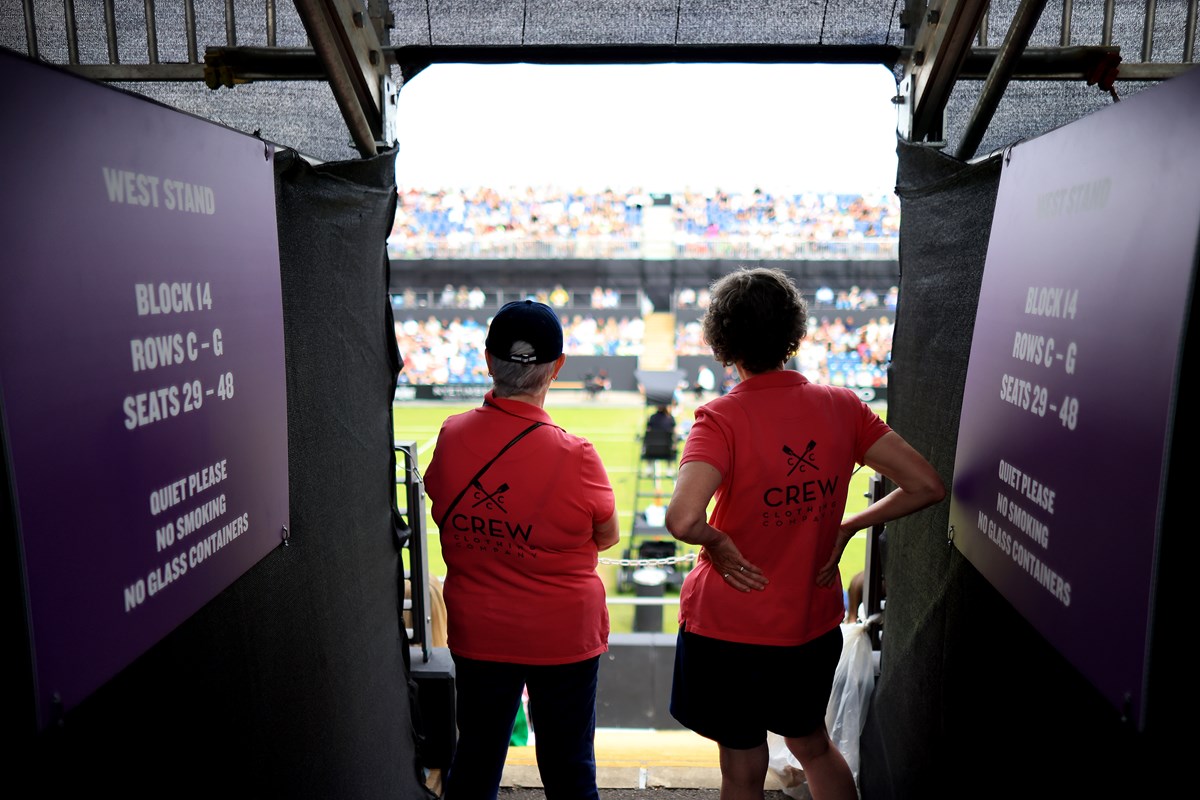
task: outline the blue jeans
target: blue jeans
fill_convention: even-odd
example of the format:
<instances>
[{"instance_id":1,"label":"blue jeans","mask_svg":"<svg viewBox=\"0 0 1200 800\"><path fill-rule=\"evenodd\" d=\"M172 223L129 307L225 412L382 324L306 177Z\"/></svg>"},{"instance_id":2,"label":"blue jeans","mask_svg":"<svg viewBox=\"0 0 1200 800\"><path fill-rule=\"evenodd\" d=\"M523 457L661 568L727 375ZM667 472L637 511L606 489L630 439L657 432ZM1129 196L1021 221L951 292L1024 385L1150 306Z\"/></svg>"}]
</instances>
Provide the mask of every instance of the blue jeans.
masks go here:
<instances>
[{"instance_id":1,"label":"blue jeans","mask_svg":"<svg viewBox=\"0 0 1200 800\"><path fill-rule=\"evenodd\" d=\"M530 723L535 739L536 757L547 800L598 800L594 751L595 717L599 656L564 665L528 665L476 660L453 655L455 665L456 711L458 738L454 759L445 780L445 800L492 800L496 799L522 690L528 686Z\"/></svg>"}]
</instances>

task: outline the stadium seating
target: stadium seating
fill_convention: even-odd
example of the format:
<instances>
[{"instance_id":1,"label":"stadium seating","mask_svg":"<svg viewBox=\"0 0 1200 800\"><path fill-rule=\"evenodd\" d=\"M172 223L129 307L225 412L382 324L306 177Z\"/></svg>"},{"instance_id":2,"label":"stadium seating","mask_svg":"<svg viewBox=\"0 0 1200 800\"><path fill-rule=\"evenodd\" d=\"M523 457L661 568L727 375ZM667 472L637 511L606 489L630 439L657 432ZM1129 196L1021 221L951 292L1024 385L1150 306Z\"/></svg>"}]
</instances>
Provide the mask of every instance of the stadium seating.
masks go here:
<instances>
[{"instance_id":1,"label":"stadium seating","mask_svg":"<svg viewBox=\"0 0 1200 800\"><path fill-rule=\"evenodd\" d=\"M898 252L899 204L893 194L867 198L861 195L809 193L777 196L757 189L751 193L672 191L667 243L661 230L648 230L645 210L650 198L639 188L590 194L559 189L525 187L502 192L489 188L466 190L401 190L388 250L392 259L507 257L512 258L579 257L639 258L645 249L667 246L676 258L895 258Z\"/></svg>"},{"instance_id":2,"label":"stadium seating","mask_svg":"<svg viewBox=\"0 0 1200 800\"><path fill-rule=\"evenodd\" d=\"M421 293L432 305L417 305L399 295L392 296L397 343L405 364L398 382L410 385L483 384L488 382L483 352L487 321L499 302L516 294L496 288L480 289L490 303L481 309L469 309L457 299L469 295L465 287L456 290L451 286L449 306L440 306L435 302L442 290L426 290ZM893 330L890 305L864 307L859 299L849 308L817 306L810 293L810 329L796 358L795 367L814 381L852 387L886 387ZM569 356L623 357L644 355L647 316L632 309L591 308L592 289L568 289L571 300L562 310L565 353ZM676 321L673 352L677 356L702 356L711 354L701 335L699 308L690 319ZM841 296L862 298L858 287L852 286L834 293ZM551 289L542 287L526 294L546 299Z\"/></svg>"}]
</instances>

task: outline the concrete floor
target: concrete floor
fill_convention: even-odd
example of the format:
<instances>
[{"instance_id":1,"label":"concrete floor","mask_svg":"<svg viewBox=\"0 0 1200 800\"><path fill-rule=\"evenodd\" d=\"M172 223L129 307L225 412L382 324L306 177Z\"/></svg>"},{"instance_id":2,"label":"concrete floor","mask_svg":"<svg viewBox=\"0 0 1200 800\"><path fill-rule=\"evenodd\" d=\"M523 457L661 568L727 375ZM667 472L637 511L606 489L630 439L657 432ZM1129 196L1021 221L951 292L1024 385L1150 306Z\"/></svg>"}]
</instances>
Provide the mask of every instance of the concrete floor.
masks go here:
<instances>
[{"instance_id":1,"label":"concrete floor","mask_svg":"<svg viewBox=\"0 0 1200 800\"><path fill-rule=\"evenodd\" d=\"M602 800L719 800L720 775L718 751L714 743L686 730L668 730L598 729L596 737L597 782ZM510 747L499 793L500 800L544 800L535 757L535 747ZM798 772L791 780L801 785L785 793L780 775L769 771L764 787L764 800L812 800ZM436 774L429 785L436 793L441 791Z\"/></svg>"},{"instance_id":2,"label":"concrete floor","mask_svg":"<svg viewBox=\"0 0 1200 800\"><path fill-rule=\"evenodd\" d=\"M686 730L653 730L599 729L596 736L597 781L602 800L684 800L688 798L719 799L720 777L718 749L714 743ZM544 800L537 771L534 747L511 747L504 772L500 797L510 800ZM778 775L769 772L764 788L766 800L789 800ZM807 790L802 786L790 795L795 798L807 798Z\"/></svg>"},{"instance_id":3,"label":"concrete floor","mask_svg":"<svg viewBox=\"0 0 1200 800\"><path fill-rule=\"evenodd\" d=\"M602 800L691 800L695 797L699 800L719 800L720 794L719 789L679 788L617 789L609 788L600 788L599 795ZM538 789L501 788L498 797L505 800L544 800L544 794ZM788 796L781 791L765 791L764 800L789 800Z\"/></svg>"}]
</instances>

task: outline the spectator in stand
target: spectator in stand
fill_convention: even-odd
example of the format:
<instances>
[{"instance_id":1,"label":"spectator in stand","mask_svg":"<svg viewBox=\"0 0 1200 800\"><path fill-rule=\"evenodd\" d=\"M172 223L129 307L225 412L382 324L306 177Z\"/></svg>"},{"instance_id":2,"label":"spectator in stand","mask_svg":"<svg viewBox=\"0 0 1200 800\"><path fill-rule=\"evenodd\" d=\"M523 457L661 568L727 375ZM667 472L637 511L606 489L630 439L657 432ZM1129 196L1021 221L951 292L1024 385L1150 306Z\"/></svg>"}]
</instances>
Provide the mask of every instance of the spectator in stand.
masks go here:
<instances>
[{"instance_id":1,"label":"spectator in stand","mask_svg":"<svg viewBox=\"0 0 1200 800\"><path fill-rule=\"evenodd\" d=\"M898 300L898 286L893 285L888 290L884 298L884 306L888 309L893 311L897 308Z\"/></svg>"},{"instance_id":2,"label":"spectator in stand","mask_svg":"<svg viewBox=\"0 0 1200 800\"><path fill-rule=\"evenodd\" d=\"M676 350L679 355L696 355L707 354L709 350L702 337L701 324L699 320L692 320L684 323L677 325L676 334Z\"/></svg>"},{"instance_id":3,"label":"spectator in stand","mask_svg":"<svg viewBox=\"0 0 1200 800\"><path fill-rule=\"evenodd\" d=\"M855 350L861 361L865 363L870 361L872 357L871 345L866 334L865 330L859 334L859 340L856 345Z\"/></svg>"},{"instance_id":4,"label":"spectator in stand","mask_svg":"<svg viewBox=\"0 0 1200 800\"><path fill-rule=\"evenodd\" d=\"M596 286L592 291L591 298L591 307L594 309L601 309L605 307L605 292L600 286Z\"/></svg>"},{"instance_id":5,"label":"spectator in stand","mask_svg":"<svg viewBox=\"0 0 1200 800\"><path fill-rule=\"evenodd\" d=\"M454 287L450 284L446 284L443 289L440 298L440 305L443 307L453 307L455 304L456 293Z\"/></svg>"},{"instance_id":6,"label":"spectator in stand","mask_svg":"<svg viewBox=\"0 0 1200 800\"><path fill-rule=\"evenodd\" d=\"M468 308L475 310L482 308L486 302L486 295L480 287L476 286L471 289L468 295Z\"/></svg>"},{"instance_id":7,"label":"spectator in stand","mask_svg":"<svg viewBox=\"0 0 1200 800\"><path fill-rule=\"evenodd\" d=\"M729 393L736 386L739 381L738 375L732 366L726 365L720 386L720 394L723 396Z\"/></svg>"},{"instance_id":8,"label":"spectator in stand","mask_svg":"<svg viewBox=\"0 0 1200 800\"><path fill-rule=\"evenodd\" d=\"M645 337L645 320L639 316L623 317L619 325L619 334L620 338L617 351L617 355L641 355L643 349L642 345Z\"/></svg>"},{"instance_id":9,"label":"spectator in stand","mask_svg":"<svg viewBox=\"0 0 1200 800\"><path fill-rule=\"evenodd\" d=\"M822 306L830 306L834 304L835 296L833 289L827 285L821 285L816 291L814 299L816 304Z\"/></svg>"},{"instance_id":10,"label":"spectator in stand","mask_svg":"<svg viewBox=\"0 0 1200 800\"><path fill-rule=\"evenodd\" d=\"M549 304L559 308L567 306L570 301L570 295L561 284L556 284L549 294Z\"/></svg>"},{"instance_id":11,"label":"spectator in stand","mask_svg":"<svg viewBox=\"0 0 1200 800\"><path fill-rule=\"evenodd\" d=\"M716 379L713 370L705 364L701 364L698 368L697 372L697 376L692 388L696 399L703 400L706 394L711 394L716 387Z\"/></svg>"}]
</instances>

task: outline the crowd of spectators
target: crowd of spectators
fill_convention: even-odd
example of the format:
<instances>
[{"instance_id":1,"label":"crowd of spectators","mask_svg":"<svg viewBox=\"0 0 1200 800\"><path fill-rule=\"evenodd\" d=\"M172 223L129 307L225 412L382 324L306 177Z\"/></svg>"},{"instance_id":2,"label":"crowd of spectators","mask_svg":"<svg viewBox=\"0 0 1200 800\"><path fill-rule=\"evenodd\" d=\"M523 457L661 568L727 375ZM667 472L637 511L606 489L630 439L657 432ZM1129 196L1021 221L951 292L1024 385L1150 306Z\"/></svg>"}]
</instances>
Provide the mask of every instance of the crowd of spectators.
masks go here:
<instances>
[{"instance_id":1,"label":"crowd of spectators","mask_svg":"<svg viewBox=\"0 0 1200 800\"><path fill-rule=\"evenodd\" d=\"M894 312L898 302L898 286L892 285L883 293L869 286L860 288L856 285L836 291L828 285L822 284L810 294L806 294L810 307L818 309L831 308L838 310L869 310L883 307ZM675 306L679 309L706 309L709 304L709 290L705 287L698 288L684 287L675 294Z\"/></svg>"},{"instance_id":2,"label":"crowd of spectators","mask_svg":"<svg viewBox=\"0 0 1200 800\"><path fill-rule=\"evenodd\" d=\"M502 191L492 188L441 190L400 189L395 219L388 245L391 258L550 257L638 257L649 247L667 246L675 257L844 258L895 258L899 227L899 204L894 195L812 193L776 194L757 189L751 192L685 191L670 193L667 217L650 221L648 211L655 199L639 188L598 192L573 191L552 187L522 187Z\"/></svg>"},{"instance_id":3,"label":"crowd of spectators","mask_svg":"<svg viewBox=\"0 0 1200 800\"><path fill-rule=\"evenodd\" d=\"M809 318L809 330L801 345L794 367L812 381L826 384L855 387L886 387L886 373L890 360L894 325L889 316L822 315L814 312ZM676 325L676 355L705 355L711 353L702 336L700 320L694 320Z\"/></svg>"},{"instance_id":4,"label":"crowd of spectators","mask_svg":"<svg viewBox=\"0 0 1200 800\"><path fill-rule=\"evenodd\" d=\"M611 287L575 288L568 289L560 283L549 289L485 290L481 287L447 284L441 289L418 289L410 287L390 298L395 311L408 313L416 309L460 309L475 311L491 306L497 308L509 300L531 298L562 309L621 310L648 313L645 297L640 292L630 291L623 292ZM886 290L854 286L836 291L827 285L821 285L808 295L814 308L833 308L839 310L868 310L882 307L895 312L898 300L898 287L892 286ZM672 304L678 309L706 309L710 300L708 287L693 288L685 286L677 291Z\"/></svg>"},{"instance_id":5,"label":"crowd of spectators","mask_svg":"<svg viewBox=\"0 0 1200 800\"><path fill-rule=\"evenodd\" d=\"M469 289L464 285L447 284L441 289L419 289L411 287L391 297L393 309L399 312L410 312L415 309L464 309L474 311L490 306L498 308L510 300L531 298L558 308L589 308L593 310L606 310L629 309L636 313L643 308L644 300L639 292L622 292L614 288L597 286L591 289L567 289L560 283L549 289L495 289L488 291L476 286Z\"/></svg>"},{"instance_id":6,"label":"crowd of spectators","mask_svg":"<svg viewBox=\"0 0 1200 800\"><path fill-rule=\"evenodd\" d=\"M857 287L830 293L833 301L827 302L821 287L811 299L810 327L793 366L815 382L854 387L884 387L891 353L893 324L887 312L895 310L895 286L883 293ZM489 382L483 352L488 321L466 315L410 312L399 297L393 296L396 339L405 364L399 382L412 385L477 384ZM641 356L645 331L644 317L639 313L606 314L605 291L598 286L594 293L599 304L590 309L567 309L558 294L560 284L551 289L531 294L549 302L558 295L564 332L564 352L568 355L601 356ZM699 318L678 323L675 334L675 354L683 356L710 354L702 336ZM703 307L708 292L683 290L676 295L679 308ZM472 291L448 286L444 297L450 301L444 308L473 308L456 304L459 296L471 297Z\"/></svg>"},{"instance_id":7,"label":"crowd of spectators","mask_svg":"<svg viewBox=\"0 0 1200 800\"><path fill-rule=\"evenodd\" d=\"M485 383L489 381L483 355L487 324L485 320L457 317L444 321L435 314L422 318L410 316L396 319L395 330L399 350L406 362L400 376L400 383L414 384ZM639 356L643 352L644 322L641 316L606 316L587 313L562 315L564 334L564 353L568 355L607 356Z\"/></svg>"}]
</instances>

